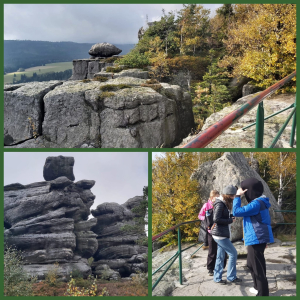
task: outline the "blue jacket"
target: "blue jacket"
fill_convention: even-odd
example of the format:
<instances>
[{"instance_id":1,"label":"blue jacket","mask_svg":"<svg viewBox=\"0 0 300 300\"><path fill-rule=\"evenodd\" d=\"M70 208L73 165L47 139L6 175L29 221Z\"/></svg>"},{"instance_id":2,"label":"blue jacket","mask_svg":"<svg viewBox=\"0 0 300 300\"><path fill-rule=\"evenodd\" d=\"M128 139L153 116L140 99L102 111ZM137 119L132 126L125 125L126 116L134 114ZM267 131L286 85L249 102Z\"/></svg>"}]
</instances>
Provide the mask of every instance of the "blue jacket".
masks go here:
<instances>
[{"instance_id":1,"label":"blue jacket","mask_svg":"<svg viewBox=\"0 0 300 300\"><path fill-rule=\"evenodd\" d=\"M245 246L266 243L273 243L274 241L271 225L271 220L269 212L269 208L271 205L268 198L264 196L258 198L251 201L248 205L241 207L241 198L238 196L236 196L233 201L233 216L238 217L244 217L243 221Z\"/></svg>"}]
</instances>

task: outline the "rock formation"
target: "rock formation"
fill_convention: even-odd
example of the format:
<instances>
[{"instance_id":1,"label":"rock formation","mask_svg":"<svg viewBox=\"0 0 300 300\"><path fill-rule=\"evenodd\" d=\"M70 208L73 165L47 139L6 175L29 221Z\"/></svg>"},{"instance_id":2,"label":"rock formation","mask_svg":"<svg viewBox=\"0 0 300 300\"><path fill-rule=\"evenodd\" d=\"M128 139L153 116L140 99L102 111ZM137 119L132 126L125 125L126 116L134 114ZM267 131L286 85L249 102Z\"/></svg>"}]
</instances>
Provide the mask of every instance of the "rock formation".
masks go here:
<instances>
[{"instance_id":1,"label":"rock formation","mask_svg":"<svg viewBox=\"0 0 300 300\"><path fill-rule=\"evenodd\" d=\"M95 197L90 190L96 182L92 180L82 180L74 183L73 166L75 158L59 156L60 157L48 157L44 169L44 174L46 181L34 183L28 185L12 184L4 187L4 220L6 229L4 235L7 244L12 245L23 251L23 261L25 271L41 279L45 278L46 274L52 269L55 262L59 263L58 272L59 276L65 279L73 270L79 270L85 278L92 272L87 260L96 252L98 245L95 234L89 229L96 224L95 220L88 220L90 213L90 208L94 202Z\"/></svg>"},{"instance_id":2,"label":"rock formation","mask_svg":"<svg viewBox=\"0 0 300 300\"><path fill-rule=\"evenodd\" d=\"M192 104L190 95L179 87L163 83L156 90L143 79L131 77L119 77L105 82L93 81L88 82L76 81L59 82L57 81L28 83L23 85L5 87L4 104L4 135L5 145L17 148L73 148L77 147L86 148L142 148L171 147L177 144L188 135L194 123L192 109ZM106 87L113 88L113 92L103 92Z\"/></svg>"},{"instance_id":3,"label":"rock formation","mask_svg":"<svg viewBox=\"0 0 300 300\"><path fill-rule=\"evenodd\" d=\"M240 187L240 182L250 177L256 178L262 182L264 187L264 192L263 194L269 198L271 205L270 211L272 225L274 226L278 223L283 222L283 218L281 213L274 212L274 210L279 210L277 203L268 186L255 170L250 167L242 153L238 152L233 152L229 153L226 153L220 158L214 161L210 161L203 164L194 172L191 178L197 180L199 183L199 192L202 199L208 199L211 190L215 189L222 193L222 189L229 184ZM231 240L234 241L242 239L242 218L237 218L237 221L231 225ZM247 201L242 196L242 205L246 205Z\"/></svg>"},{"instance_id":4,"label":"rock formation","mask_svg":"<svg viewBox=\"0 0 300 300\"><path fill-rule=\"evenodd\" d=\"M226 130L210 144L205 147L208 148L255 148L255 132L256 126L253 126L243 131L242 128L255 122L256 122L257 106L249 112ZM265 120L264 125L264 140L263 145L266 149L270 146L273 140L293 109L291 108L269 119ZM265 118L266 117L287 107L295 102L295 94L282 94L278 95L275 95L270 98L268 98L263 101ZM256 94L252 94L241 98L230 107L226 107L220 111L213 114L206 119L204 125L201 130L202 132L218 121L220 120L230 113L243 105L250 99L256 96ZM289 144L291 131L292 118L276 144L274 148L290 148ZM190 136L184 140L180 145L184 145L196 136Z\"/></svg>"},{"instance_id":5,"label":"rock formation","mask_svg":"<svg viewBox=\"0 0 300 300\"><path fill-rule=\"evenodd\" d=\"M19 183L11 184L4 187L4 220L5 228L4 237L7 244L12 245L22 251L24 270L28 273L42 280L54 267L54 263L58 263L58 275L63 280L67 280L71 272L77 270L86 278L90 274L101 276L107 279L117 279L121 277L127 277L134 273L147 272L147 254L148 250L145 229L135 219L145 217L146 209L138 209L143 200L142 195L130 199L122 205L115 203L103 203L91 212L95 218L88 219L95 197L90 190L95 184L95 180L81 180L76 182L73 173L74 157L57 156L59 157L47 157L44 169L44 177L47 181L33 183L28 185L23 185ZM94 272L86 259L94 257L95 261L92 266ZM145 243L146 238L146 245L140 245L141 242Z\"/></svg>"},{"instance_id":6,"label":"rock formation","mask_svg":"<svg viewBox=\"0 0 300 300\"><path fill-rule=\"evenodd\" d=\"M138 196L128 200L122 205L115 203L105 203L98 205L96 209L92 211L92 215L97 219L97 224L91 229L97 234L98 248L94 256L94 261L92 265L93 273L97 275L115 279L119 277L128 277L131 273L147 272L147 253L148 251L146 235L143 226L136 222L134 218L146 216L146 210L137 209L141 204L143 200L143 196Z\"/></svg>"},{"instance_id":7,"label":"rock formation","mask_svg":"<svg viewBox=\"0 0 300 300\"><path fill-rule=\"evenodd\" d=\"M100 43L93 45L89 51L89 54L94 57L111 57L111 56L120 54L123 51L110 43L103 42L105 43Z\"/></svg>"}]
</instances>

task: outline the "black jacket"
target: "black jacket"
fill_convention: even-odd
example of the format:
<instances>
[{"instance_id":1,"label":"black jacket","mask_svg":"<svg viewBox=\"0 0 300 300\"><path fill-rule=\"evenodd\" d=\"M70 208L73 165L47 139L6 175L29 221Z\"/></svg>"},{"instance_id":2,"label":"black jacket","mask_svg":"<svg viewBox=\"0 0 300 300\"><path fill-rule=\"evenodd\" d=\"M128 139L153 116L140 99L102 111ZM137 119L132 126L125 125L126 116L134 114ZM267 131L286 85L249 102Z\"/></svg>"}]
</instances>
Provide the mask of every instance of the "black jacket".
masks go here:
<instances>
[{"instance_id":1,"label":"black jacket","mask_svg":"<svg viewBox=\"0 0 300 300\"><path fill-rule=\"evenodd\" d=\"M222 237L230 238L229 223L230 225L233 221L233 220L230 216L228 209L226 205L222 200L216 199L216 200L214 204L213 216L213 220L215 224L211 234L214 235Z\"/></svg>"}]
</instances>

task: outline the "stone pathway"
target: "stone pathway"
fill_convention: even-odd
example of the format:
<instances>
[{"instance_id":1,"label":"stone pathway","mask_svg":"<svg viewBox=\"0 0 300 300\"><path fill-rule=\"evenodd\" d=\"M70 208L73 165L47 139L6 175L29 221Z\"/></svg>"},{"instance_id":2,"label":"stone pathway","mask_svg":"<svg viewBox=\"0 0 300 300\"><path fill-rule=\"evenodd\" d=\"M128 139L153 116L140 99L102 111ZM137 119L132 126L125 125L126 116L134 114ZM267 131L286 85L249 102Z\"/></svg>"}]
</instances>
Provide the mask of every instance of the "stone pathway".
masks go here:
<instances>
[{"instance_id":1,"label":"stone pathway","mask_svg":"<svg viewBox=\"0 0 300 300\"><path fill-rule=\"evenodd\" d=\"M252 277L246 265L246 255L247 251L242 242L236 242L234 245L238 251L239 257L237 261L237 276L243 280L241 284L237 285L234 284L220 285L214 282L212 277L208 275L206 267L207 250L200 249L191 259L191 255L197 248L196 246L183 252L183 285L179 285L178 258L152 293L153 296L256 296L248 291L253 285ZM268 246L265 251L265 255L267 266L267 276L269 284L270 296L296 296L296 247L295 242L287 243L283 243L279 240L275 238L275 243ZM174 250L162 253L158 250L153 252L152 265L154 271L178 250ZM166 268L165 267L152 277L153 284ZM226 279L226 270L223 275L223 279Z\"/></svg>"}]
</instances>

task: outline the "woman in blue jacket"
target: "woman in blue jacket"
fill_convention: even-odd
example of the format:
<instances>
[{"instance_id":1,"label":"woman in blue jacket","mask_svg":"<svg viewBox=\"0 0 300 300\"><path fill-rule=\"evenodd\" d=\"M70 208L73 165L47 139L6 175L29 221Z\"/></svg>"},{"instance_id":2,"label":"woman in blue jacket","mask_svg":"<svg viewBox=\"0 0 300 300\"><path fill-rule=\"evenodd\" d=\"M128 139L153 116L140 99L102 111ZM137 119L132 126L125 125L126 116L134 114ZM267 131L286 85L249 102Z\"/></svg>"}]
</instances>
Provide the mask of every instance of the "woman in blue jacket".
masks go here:
<instances>
[{"instance_id":1,"label":"woman in blue jacket","mask_svg":"<svg viewBox=\"0 0 300 300\"><path fill-rule=\"evenodd\" d=\"M239 188L233 202L233 216L238 217L244 217L243 223L244 235L244 241L248 251L247 260L247 265L251 272L254 283L254 288L250 288L250 293L256 293L256 296L269 296L269 292L268 283L266 275L266 265L264 255L264 251L268 242L273 244L274 240L271 227L271 221L269 211L271 205L268 198L263 195L263 183L254 178L249 178L241 182L241 188ZM241 200L240 196L244 194L249 205L241 207Z\"/></svg>"}]
</instances>

